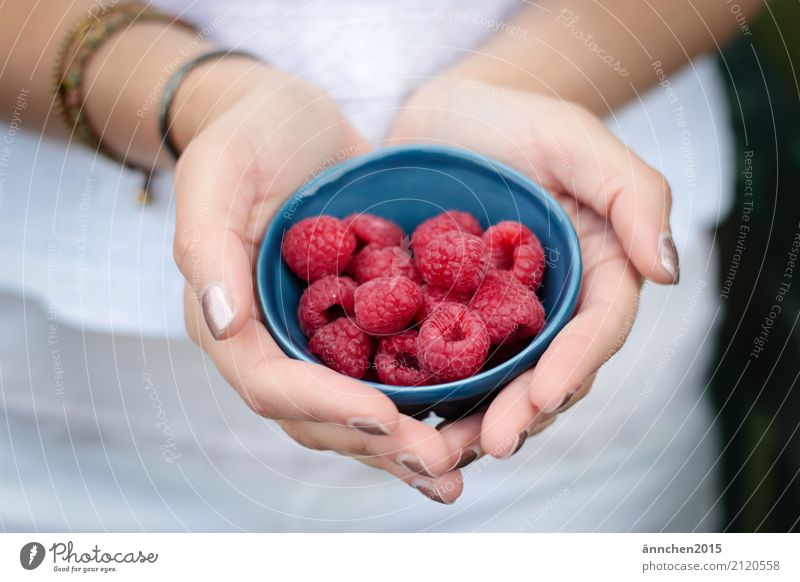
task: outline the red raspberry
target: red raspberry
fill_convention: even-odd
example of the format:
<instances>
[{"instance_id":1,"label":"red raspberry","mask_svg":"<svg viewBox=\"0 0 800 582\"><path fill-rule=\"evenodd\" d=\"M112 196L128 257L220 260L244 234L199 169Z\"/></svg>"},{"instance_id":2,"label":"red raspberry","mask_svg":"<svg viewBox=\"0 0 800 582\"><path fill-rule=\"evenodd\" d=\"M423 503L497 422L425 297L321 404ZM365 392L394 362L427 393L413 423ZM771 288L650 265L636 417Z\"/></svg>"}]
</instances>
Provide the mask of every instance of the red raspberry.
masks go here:
<instances>
[{"instance_id":1,"label":"red raspberry","mask_svg":"<svg viewBox=\"0 0 800 582\"><path fill-rule=\"evenodd\" d=\"M343 374L356 378L362 378L369 367L372 344L370 337L365 333L350 319L343 317L325 325L318 330L309 342L309 350L329 367Z\"/></svg>"},{"instance_id":2,"label":"red raspberry","mask_svg":"<svg viewBox=\"0 0 800 582\"><path fill-rule=\"evenodd\" d=\"M339 274L350 262L356 243L354 236L347 230L342 222L335 218L323 215L302 220L289 229L284 238L282 252L285 262L294 273L306 281L312 282L325 276Z\"/></svg>"},{"instance_id":3,"label":"red raspberry","mask_svg":"<svg viewBox=\"0 0 800 582\"><path fill-rule=\"evenodd\" d=\"M403 231L398 225L391 221L371 214L364 213L349 215L343 221L347 228L352 231L357 241L358 248L371 244L375 244L381 247L396 246L400 245L405 235Z\"/></svg>"},{"instance_id":4,"label":"red raspberry","mask_svg":"<svg viewBox=\"0 0 800 582\"><path fill-rule=\"evenodd\" d=\"M354 310L357 323L366 332L375 335L393 334L405 329L412 321L422 301L422 293L418 285L410 279L404 276L395 276L373 279L361 285L356 289Z\"/></svg>"},{"instance_id":5,"label":"red raspberry","mask_svg":"<svg viewBox=\"0 0 800 582\"><path fill-rule=\"evenodd\" d=\"M416 254L420 254L426 245L432 240L441 234L452 231L458 231L477 236L481 235L482 229L479 223L475 217L468 213L454 210L449 210L421 223L414 231L411 238L411 246Z\"/></svg>"},{"instance_id":6,"label":"red raspberry","mask_svg":"<svg viewBox=\"0 0 800 582\"><path fill-rule=\"evenodd\" d=\"M477 314L465 306L455 303L445 302L425 320L420 329L417 342L417 357L424 370L435 375L438 381L445 382L466 378L476 373L484 364L490 345L490 339L483 322Z\"/></svg>"},{"instance_id":7,"label":"red raspberry","mask_svg":"<svg viewBox=\"0 0 800 582\"><path fill-rule=\"evenodd\" d=\"M381 382L388 385L411 386L429 384L432 380L431 375L421 370L417 357L417 341L418 333L413 330L408 330L397 335L384 337L380 341L374 360L374 364Z\"/></svg>"},{"instance_id":8,"label":"red raspberry","mask_svg":"<svg viewBox=\"0 0 800 582\"><path fill-rule=\"evenodd\" d=\"M441 304L446 301L454 302L467 305L472 297L472 293L459 292L452 289L444 289L427 285L423 285L421 288L423 296L423 302L416 316L416 320L421 322Z\"/></svg>"},{"instance_id":9,"label":"red raspberry","mask_svg":"<svg viewBox=\"0 0 800 582\"><path fill-rule=\"evenodd\" d=\"M544 325L545 316L543 307L534 292L520 283L507 271L490 271L473 297L470 306L483 320L492 343L499 344L527 339L538 333Z\"/></svg>"},{"instance_id":10,"label":"red raspberry","mask_svg":"<svg viewBox=\"0 0 800 582\"><path fill-rule=\"evenodd\" d=\"M357 286L353 280L347 277L327 276L314 282L307 287L300 298L298 314L301 329L307 337L313 336L314 332L328 323L340 317L353 315L354 299L354 293Z\"/></svg>"},{"instance_id":11,"label":"red raspberry","mask_svg":"<svg viewBox=\"0 0 800 582\"><path fill-rule=\"evenodd\" d=\"M491 256L491 264L493 268L509 271L524 285L537 289L541 284L545 268L545 255L540 241L532 231L517 221L502 221L490 227L483 235L483 239L489 249Z\"/></svg>"},{"instance_id":12,"label":"red raspberry","mask_svg":"<svg viewBox=\"0 0 800 582\"><path fill-rule=\"evenodd\" d=\"M416 282L420 282L420 275L413 262L410 252L398 246L381 248L374 244L368 245L354 257L350 267L357 281L361 283L380 277L395 276L405 276Z\"/></svg>"},{"instance_id":13,"label":"red raspberry","mask_svg":"<svg viewBox=\"0 0 800 582\"><path fill-rule=\"evenodd\" d=\"M429 285L459 292L469 292L475 290L479 285L488 268L489 256L487 248L482 239L477 236L457 231L450 231L442 234L430 241L417 256L417 266L423 278Z\"/></svg>"}]
</instances>

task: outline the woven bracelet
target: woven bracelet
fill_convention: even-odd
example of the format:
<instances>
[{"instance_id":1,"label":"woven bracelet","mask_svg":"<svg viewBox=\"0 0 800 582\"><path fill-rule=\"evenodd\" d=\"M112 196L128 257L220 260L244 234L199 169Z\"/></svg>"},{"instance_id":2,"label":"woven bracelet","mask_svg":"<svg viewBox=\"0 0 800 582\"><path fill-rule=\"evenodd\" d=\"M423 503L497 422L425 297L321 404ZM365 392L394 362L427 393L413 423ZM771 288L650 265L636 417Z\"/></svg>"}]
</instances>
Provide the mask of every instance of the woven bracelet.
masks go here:
<instances>
[{"instance_id":1,"label":"woven bracelet","mask_svg":"<svg viewBox=\"0 0 800 582\"><path fill-rule=\"evenodd\" d=\"M171 130L170 110L175 97L184 79L197 67L210 61L231 56L245 57L260 61L258 57L248 52L236 50L215 50L195 57L188 61L170 77L163 90L159 110L159 126L162 143L176 161L180 156L180 152L174 142Z\"/></svg>"}]
</instances>

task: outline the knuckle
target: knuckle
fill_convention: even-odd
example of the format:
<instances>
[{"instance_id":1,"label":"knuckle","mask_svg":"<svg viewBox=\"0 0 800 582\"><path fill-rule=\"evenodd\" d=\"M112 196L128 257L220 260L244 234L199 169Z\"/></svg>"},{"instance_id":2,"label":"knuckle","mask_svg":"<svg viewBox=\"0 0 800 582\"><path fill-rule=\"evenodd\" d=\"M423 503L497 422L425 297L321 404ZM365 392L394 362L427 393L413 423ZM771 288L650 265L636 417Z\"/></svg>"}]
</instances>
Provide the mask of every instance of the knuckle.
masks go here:
<instances>
[{"instance_id":1,"label":"knuckle","mask_svg":"<svg viewBox=\"0 0 800 582\"><path fill-rule=\"evenodd\" d=\"M308 431L304 429L301 422L292 420L283 420L278 422L287 435L303 447L313 450L327 450L322 444L315 439L312 438Z\"/></svg>"},{"instance_id":2,"label":"knuckle","mask_svg":"<svg viewBox=\"0 0 800 582\"><path fill-rule=\"evenodd\" d=\"M196 257L199 238L193 229L179 227L176 231L173 243L173 258L185 276L187 273L186 269L191 267L195 261L194 257Z\"/></svg>"},{"instance_id":3,"label":"knuckle","mask_svg":"<svg viewBox=\"0 0 800 582\"><path fill-rule=\"evenodd\" d=\"M671 187L665 176L660 172L651 166L647 165L644 174L644 181L646 186L654 191L662 194L667 202L671 201L672 195Z\"/></svg>"},{"instance_id":4,"label":"knuckle","mask_svg":"<svg viewBox=\"0 0 800 582\"><path fill-rule=\"evenodd\" d=\"M359 437L360 438L356 438L352 445L350 452L356 456L366 458L376 458L375 452L374 452L367 439Z\"/></svg>"},{"instance_id":5,"label":"knuckle","mask_svg":"<svg viewBox=\"0 0 800 582\"><path fill-rule=\"evenodd\" d=\"M255 413L264 418L271 419L275 419L279 417L276 409L271 402L262 398L251 398L251 407Z\"/></svg>"},{"instance_id":6,"label":"knuckle","mask_svg":"<svg viewBox=\"0 0 800 582\"><path fill-rule=\"evenodd\" d=\"M274 420L278 420L281 416L278 412L278 407L268 398L261 394L261 390L250 390L243 386L234 387L251 410L261 417Z\"/></svg>"}]
</instances>

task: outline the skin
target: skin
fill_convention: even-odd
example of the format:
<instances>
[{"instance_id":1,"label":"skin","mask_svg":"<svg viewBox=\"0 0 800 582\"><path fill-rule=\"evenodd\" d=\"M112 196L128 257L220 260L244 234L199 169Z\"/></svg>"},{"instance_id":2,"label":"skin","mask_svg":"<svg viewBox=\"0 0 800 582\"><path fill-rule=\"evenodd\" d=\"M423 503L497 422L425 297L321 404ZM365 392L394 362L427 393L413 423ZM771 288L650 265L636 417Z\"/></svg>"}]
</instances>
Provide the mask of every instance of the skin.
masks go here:
<instances>
[{"instance_id":1,"label":"skin","mask_svg":"<svg viewBox=\"0 0 800 582\"><path fill-rule=\"evenodd\" d=\"M274 210L308 177L334 160L365 152L369 147L322 90L285 72L241 58L228 58L199 67L183 82L172 111L174 139L183 152L176 169L177 220L174 257L186 279L185 316L188 331L243 399L257 414L276 420L299 444L316 449L333 450L390 473L438 502L452 503L462 493L463 479L457 466L467 450L504 458L519 448L525 436L547 426L565 396L577 390L568 407L589 391L594 372L617 348L636 303L641 276L666 284L674 279L660 262L660 238L669 231L670 195L664 178L617 141L591 112L617 105L656 82L648 61L633 58L628 66L635 81L611 79L607 68L551 18L544 20L534 6L519 13L519 24L530 28L528 39L545 38L574 70L534 52L528 43L498 35L482 49L422 86L399 111L389 142L436 141L458 145L496 157L530 175L557 195L578 229L585 262L584 283L578 312L536 366L506 387L486 411L438 429L400 414L387 396L324 367L290 360L281 352L259 319L253 293L253 261L258 243ZM102 128L106 144L142 165L167 167L172 163L161 147L154 106L141 112L149 96L180 63L213 47L170 25L141 23L115 35L93 57L87 69L85 108L95 127ZM50 73L58 45L72 24L90 10L94 1L40 0L34 4L10 1L0 6L0 54L6 55L0 74L0 111L10 112L21 88L31 89L24 127L66 136L52 112ZM699 34L696 19L672 8L671 0L651 1L647 9L658 12L691 50L680 52L665 34L650 34L665 25L625 3L624 10L606 1L610 14L625 13L630 34L608 33L615 25L591 2L571 2L568 7L581 15L581 27L601 31L613 54L634 55L640 37L648 37L648 50L673 70L699 51L713 47L714 35L731 33L736 28L712 2L697 3L694 14L715 25L706 36ZM217 286L232 316L211 332L200 300L211 286ZM371 434L352 427L356 421L374 426ZM575 78L588 76L590 91Z\"/></svg>"}]
</instances>

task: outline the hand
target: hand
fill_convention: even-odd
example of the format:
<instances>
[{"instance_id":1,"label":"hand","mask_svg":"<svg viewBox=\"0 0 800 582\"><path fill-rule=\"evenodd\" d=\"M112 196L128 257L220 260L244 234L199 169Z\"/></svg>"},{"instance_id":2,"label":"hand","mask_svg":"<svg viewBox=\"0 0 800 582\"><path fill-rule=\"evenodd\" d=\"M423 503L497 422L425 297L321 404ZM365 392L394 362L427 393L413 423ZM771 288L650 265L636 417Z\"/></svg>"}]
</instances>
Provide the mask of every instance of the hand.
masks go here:
<instances>
[{"instance_id":1,"label":"hand","mask_svg":"<svg viewBox=\"0 0 800 582\"><path fill-rule=\"evenodd\" d=\"M622 346L636 312L641 274L659 283L678 283L678 263L669 225L671 198L666 180L613 137L596 117L578 106L535 94L508 90L465 79L440 78L426 85L410 99L399 115L391 136L391 142L431 141L461 147L501 160L531 177L554 195L570 216L579 236L583 258L583 282L575 317L560 332L535 367L519 376L502 390L486 410L454 423L441 423L440 428L452 443L462 443L464 454L474 458L476 453L504 458L516 452L530 435L552 424L555 414L564 410L588 393L596 370Z\"/></svg>"},{"instance_id":2,"label":"hand","mask_svg":"<svg viewBox=\"0 0 800 582\"><path fill-rule=\"evenodd\" d=\"M216 106L211 121L202 114L186 113L182 119L201 120L202 126L181 156L176 173L177 223L174 248L175 258L186 279L185 312L187 328L192 338L208 353L221 373L251 408L261 416L276 420L299 444L315 449L333 450L389 472L440 502L452 502L461 492L457 471L449 471L457 459L445 437L430 426L399 413L394 404L383 394L365 384L321 366L289 359L278 347L262 323L254 302L253 262L266 225L277 208L303 181L333 163L366 150L363 139L344 121L336 105L314 86L271 69L222 112Z\"/></svg>"}]
</instances>

